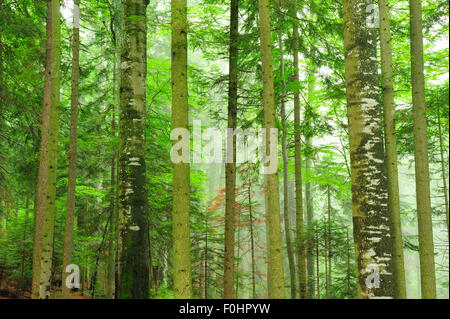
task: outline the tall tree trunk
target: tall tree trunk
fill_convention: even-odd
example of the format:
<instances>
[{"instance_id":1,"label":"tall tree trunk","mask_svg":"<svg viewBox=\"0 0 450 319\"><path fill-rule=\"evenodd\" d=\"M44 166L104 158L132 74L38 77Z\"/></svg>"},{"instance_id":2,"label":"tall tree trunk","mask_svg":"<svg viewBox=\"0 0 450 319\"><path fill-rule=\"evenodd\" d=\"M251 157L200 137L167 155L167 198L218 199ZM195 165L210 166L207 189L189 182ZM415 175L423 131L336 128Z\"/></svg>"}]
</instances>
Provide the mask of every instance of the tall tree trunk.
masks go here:
<instances>
[{"instance_id":1,"label":"tall tree trunk","mask_svg":"<svg viewBox=\"0 0 450 319\"><path fill-rule=\"evenodd\" d=\"M430 193L430 186L428 156L427 131L427 127L425 109L425 92L424 75L423 52L422 19L421 0L410 0L410 30L411 52L411 68L413 115L414 149L415 164L416 194L419 235L419 249L421 272L421 282L422 298L427 299L436 299L436 293L434 253Z\"/></svg>"},{"instance_id":2,"label":"tall tree trunk","mask_svg":"<svg viewBox=\"0 0 450 319\"><path fill-rule=\"evenodd\" d=\"M289 205L288 182L288 167L287 144L287 134L286 119L285 100L287 95L286 88L284 67L283 44L280 29L278 29L278 38L280 53L280 72L282 88L281 107L280 118L281 116L282 128L283 132L282 139L283 172L283 206L285 233L290 277L291 299L296 299L296 285L295 266L290 233L291 231L289 215Z\"/></svg>"},{"instance_id":3,"label":"tall tree trunk","mask_svg":"<svg viewBox=\"0 0 450 319\"><path fill-rule=\"evenodd\" d=\"M295 176L296 210L296 214L297 250L299 295L300 299L306 298L306 249L304 244L303 209L302 171L301 170L302 165L300 119L300 111L299 88L296 88L294 92L294 128L295 150ZM293 47L293 59L294 81L299 81L299 54L298 50L299 42L298 24L296 18L293 21L293 39L292 43ZM293 10L292 15L296 16L296 10Z\"/></svg>"},{"instance_id":4,"label":"tall tree trunk","mask_svg":"<svg viewBox=\"0 0 450 319\"><path fill-rule=\"evenodd\" d=\"M392 57L390 29L389 6L389 0L379 0L380 30L381 61L382 77L382 89L383 99L382 99L384 118L384 134L386 158L385 159L386 164L388 199L389 197L388 205L391 227L393 276L394 282L394 297L397 299L406 299L406 287L404 263L402 233L401 226L398 175L397 149L396 140L395 125L393 84L392 79Z\"/></svg>"},{"instance_id":5,"label":"tall tree trunk","mask_svg":"<svg viewBox=\"0 0 450 319\"><path fill-rule=\"evenodd\" d=\"M25 249L27 230L28 226L29 206L29 199L27 196L26 200L25 211L24 224L23 241L22 245L23 245L22 251L21 272L21 293L22 297L23 297L25 290L25 279L24 272L25 260L25 256L26 250Z\"/></svg>"},{"instance_id":6,"label":"tall tree trunk","mask_svg":"<svg viewBox=\"0 0 450 319\"><path fill-rule=\"evenodd\" d=\"M449 214L448 191L446 179L446 173L444 157L443 141L442 134L441 123L439 103L438 104L438 118L439 140L440 150L441 166L441 170L443 183L444 195L444 201L445 207L446 217L448 232L448 237L450 241L449 215Z\"/></svg>"},{"instance_id":7,"label":"tall tree trunk","mask_svg":"<svg viewBox=\"0 0 450 319\"><path fill-rule=\"evenodd\" d=\"M44 217L44 205L46 196L46 192L48 159L49 137L50 108L51 86L51 59L52 29L51 2L47 0L46 34L47 38L46 45L45 76L42 113L40 153L40 158L38 174L37 193L35 205L34 226L34 234L33 259L32 292L31 297L35 299L39 298L40 270L40 263L42 252L42 232Z\"/></svg>"},{"instance_id":8,"label":"tall tree trunk","mask_svg":"<svg viewBox=\"0 0 450 319\"><path fill-rule=\"evenodd\" d=\"M316 286L317 294L317 299L320 299L320 277L319 258L319 239L318 234L314 241L316 254L316 280L317 288Z\"/></svg>"},{"instance_id":9,"label":"tall tree trunk","mask_svg":"<svg viewBox=\"0 0 450 319\"><path fill-rule=\"evenodd\" d=\"M229 58L229 81L228 104L227 157L226 164L226 183L225 222L225 238L224 283L224 298L229 299L234 297L234 255L235 219L235 213L236 163L236 137L232 134L230 129L235 129L237 118L238 80L238 49L239 33L238 29L239 11L239 0L231 0L230 15L230 35ZM232 156L229 158L231 154L230 147L232 150Z\"/></svg>"},{"instance_id":10,"label":"tall tree trunk","mask_svg":"<svg viewBox=\"0 0 450 319\"><path fill-rule=\"evenodd\" d=\"M107 276L106 293L106 297L113 300L115 296L115 277L116 269L115 265L116 255L116 232L117 228L116 207L116 171L116 152L114 149L111 159L111 167L110 198L110 228L108 242ZM116 61L114 61L113 76L113 97L114 101L112 104L111 134L114 139L116 132L115 106L116 100ZM152 268L152 264L150 260L150 273Z\"/></svg>"},{"instance_id":11,"label":"tall tree trunk","mask_svg":"<svg viewBox=\"0 0 450 319\"><path fill-rule=\"evenodd\" d=\"M351 163L352 207L358 294L360 298L392 298L394 292L392 272L392 246L390 234L389 212L387 208L388 197L385 176L384 152L382 138L382 125L379 115L380 105L379 101L378 68L376 49L376 35L377 29L371 28L367 20L366 8L372 3L368 0L344 0L344 30L345 72Z\"/></svg>"},{"instance_id":12,"label":"tall tree trunk","mask_svg":"<svg viewBox=\"0 0 450 319\"><path fill-rule=\"evenodd\" d=\"M51 55L50 106L49 134L48 145L48 161L46 187L45 197L43 206L44 210L44 215L42 229L42 252L40 262L40 267L39 298L44 299L50 298L50 294L52 267L55 213L57 165L58 149L58 112L60 97L60 4L59 0L51 0L51 20L52 18Z\"/></svg>"},{"instance_id":13,"label":"tall tree trunk","mask_svg":"<svg viewBox=\"0 0 450 319\"><path fill-rule=\"evenodd\" d=\"M351 292L351 276L350 257L350 243L349 232L348 227L346 227L346 231L347 247L347 291L348 299L352 299Z\"/></svg>"},{"instance_id":14,"label":"tall tree trunk","mask_svg":"<svg viewBox=\"0 0 450 319\"><path fill-rule=\"evenodd\" d=\"M173 263L174 297L178 299L191 298L192 294L190 247L189 209L190 195L190 170L189 163L185 163L181 162L173 165ZM179 128L188 129L188 101L187 78L187 4L186 0L171 0L172 31L172 66L171 70L172 78L172 111L173 129Z\"/></svg>"},{"instance_id":15,"label":"tall tree trunk","mask_svg":"<svg viewBox=\"0 0 450 319\"><path fill-rule=\"evenodd\" d=\"M252 287L252 298L256 300L256 271L255 252L254 231L252 204L251 193L251 179L249 175L248 190L248 201L249 207L250 229L251 251L252 275L251 273Z\"/></svg>"},{"instance_id":16,"label":"tall tree trunk","mask_svg":"<svg viewBox=\"0 0 450 319\"><path fill-rule=\"evenodd\" d=\"M314 89L314 84L313 77L310 71L308 73L308 101L307 105L308 109L305 113L305 120L307 127L307 132L305 137L306 147L309 151L309 154L311 154L312 144L312 124L311 111L312 93ZM306 298L311 299L314 297L315 286L314 273L314 254L312 245L308 239L306 248L307 272L307 294ZM312 226L314 213L313 208L313 197L312 186L310 182L306 180L305 185L306 214L306 216L308 237L312 235L313 230ZM311 175L312 165L311 155L307 155L305 163L305 171Z\"/></svg>"},{"instance_id":17,"label":"tall tree trunk","mask_svg":"<svg viewBox=\"0 0 450 319\"><path fill-rule=\"evenodd\" d=\"M72 79L71 106L70 129L69 158L67 199L66 218L64 244L64 251L62 275L62 288L63 298L69 298L70 294L70 290L66 284L66 279L68 275L66 271L66 266L72 263L73 228L74 221L75 199L76 177L77 142L78 105L79 68L79 46L80 0L74 0L73 17L72 51Z\"/></svg>"},{"instance_id":18,"label":"tall tree trunk","mask_svg":"<svg viewBox=\"0 0 450 319\"><path fill-rule=\"evenodd\" d=\"M122 0L122 26L120 50L121 54L120 62L120 108L119 131L119 172L118 176L121 249L120 257L121 271L120 298L148 298L149 292L149 233L147 191L146 181L145 143L146 72L146 0Z\"/></svg>"},{"instance_id":19,"label":"tall tree trunk","mask_svg":"<svg viewBox=\"0 0 450 319\"><path fill-rule=\"evenodd\" d=\"M270 288L269 297L277 299L285 299L284 279L280 217L278 171L272 174L265 174L267 189L266 195L267 199L268 222L269 234L269 253L270 275L269 273ZM264 112L264 119L266 134L266 153L271 149L270 142L271 129L276 128L276 114L274 90L273 73L272 50L270 14L269 0L259 0L259 18L260 42L262 65L263 96ZM278 139L274 142L278 144Z\"/></svg>"},{"instance_id":20,"label":"tall tree trunk","mask_svg":"<svg viewBox=\"0 0 450 319\"><path fill-rule=\"evenodd\" d=\"M331 229L331 196L330 185L328 185L327 190L327 204L328 208L327 223L327 246L328 248L327 252L327 256L326 256L328 260L327 264L328 266L328 271L327 286L329 290L330 291L331 291L332 283L332 247L331 240L332 242Z\"/></svg>"}]
</instances>

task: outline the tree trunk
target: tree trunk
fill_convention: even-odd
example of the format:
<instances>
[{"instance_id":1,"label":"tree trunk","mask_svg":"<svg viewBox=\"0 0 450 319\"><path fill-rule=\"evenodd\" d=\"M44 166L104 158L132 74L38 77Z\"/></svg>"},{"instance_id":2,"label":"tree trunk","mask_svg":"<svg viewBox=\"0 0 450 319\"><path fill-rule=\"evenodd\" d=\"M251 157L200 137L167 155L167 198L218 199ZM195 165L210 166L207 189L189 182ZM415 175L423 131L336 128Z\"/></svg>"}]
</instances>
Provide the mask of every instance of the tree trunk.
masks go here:
<instances>
[{"instance_id":1,"label":"tree trunk","mask_svg":"<svg viewBox=\"0 0 450 319\"><path fill-rule=\"evenodd\" d=\"M173 265L174 297L178 299L190 299L192 295L190 245L189 211L190 193L190 170L189 163L181 163L173 164ZM172 111L173 129L179 128L188 129L188 101L187 78L187 5L186 0L171 0L172 31Z\"/></svg>"},{"instance_id":2,"label":"tree trunk","mask_svg":"<svg viewBox=\"0 0 450 319\"><path fill-rule=\"evenodd\" d=\"M120 229L121 247L120 257L121 271L120 298L146 299L149 294L149 233L147 191L146 181L145 143L146 72L146 0L122 0L122 26L120 52L120 108L119 131L119 172L118 176Z\"/></svg>"},{"instance_id":3,"label":"tree trunk","mask_svg":"<svg viewBox=\"0 0 450 319\"><path fill-rule=\"evenodd\" d=\"M384 152L382 138L382 125L379 115L380 105L379 101L378 68L376 49L376 35L377 29L371 28L367 20L366 8L372 3L368 0L344 0L344 39L347 107L351 160L352 207L358 294L360 298L392 298L394 292L392 270L392 246L390 234L389 212L387 208L388 197L385 176Z\"/></svg>"},{"instance_id":4,"label":"tree trunk","mask_svg":"<svg viewBox=\"0 0 450 319\"><path fill-rule=\"evenodd\" d=\"M301 169L302 165L300 119L299 87L294 92L294 128L295 150L295 175L296 209L297 254L298 264L298 273L299 295L300 299L306 298L306 251L304 243L303 210L303 205L302 174ZM293 39L292 43L293 47L293 55L294 81L299 81L299 59L298 44L299 40L298 25L296 19L293 22ZM296 15L296 11L295 9L291 15Z\"/></svg>"},{"instance_id":5,"label":"tree trunk","mask_svg":"<svg viewBox=\"0 0 450 319\"><path fill-rule=\"evenodd\" d=\"M271 291L269 293L270 298L281 299L285 299L282 245L280 218L278 172L271 174L265 174L267 189L266 195L267 199L269 238L269 257L270 271L269 278ZM269 139L271 128L276 128L276 115L274 89L273 74L272 49L270 22L270 9L268 0L259 0L259 18L260 42L262 65L263 94L264 114L264 119L266 134L266 153L270 150L271 139ZM274 142L278 144L278 139Z\"/></svg>"},{"instance_id":6,"label":"tree trunk","mask_svg":"<svg viewBox=\"0 0 450 319\"><path fill-rule=\"evenodd\" d=\"M232 159L227 156L226 167L226 187L225 218L225 238L224 283L224 298L229 299L234 298L234 257L235 217L235 213L236 163L236 137L229 131L236 129L237 113L237 103L238 93L237 89L238 65L238 47L239 35L238 30L239 8L239 0L231 0L230 15L230 36L229 59L229 81L228 104L228 123L227 146L227 155L230 155L230 147L232 150Z\"/></svg>"},{"instance_id":7,"label":"tree trunk","mask_svg":"<svg viewBox=\"0 0 450 319\"><path fill-rule=\"evenodd\" d=\"M411 50L411 70L413 114L414 150L415 163L416 195L419 236L419 249L421 276L421 282L422 298L427 299L436 299L435 269L433 237L431 210L430 191L427 134L427 128L425 108L425 93L424 76L423 53L422 19L421 0L410 0L410 28Z\"/></svg>"},{"instance_id":8,"label":"tree trunk","mask_svg":"<svg viewBox=\"0 0 450 319\"><path fill-rule=\"evenodd\" d=\"M42 230L44 218L44 205L46 196L46 192L48 159L49 137L50 108L51 86L51 56L52 34L51 1L47 1L46 33L47 37L46 46L45 76L42 113L41 134L40 157L38 176L37 193L35 205L34 226L33 267L32 286L32 294L31 296L34 300L39 298L40 270L40 263L42 252Z\"/></svg>"},{"instance_id":9,"label":"tree trunk","mask_svg":"<svg viewBox=\"0 0 450 319\"><path fill-rule=\"evenodd\" d=\"M255 250L253 222L253 218L251 192L251 179L249 175L248 194L249 213L250 223L250 231L251 249L252 275L251 273L252 285L252 298L256 300L256 273Z\"/></svg>"},{"instance_id":10,"label":"tree trunk","mask_svg":"<svg viewBox=\"0 0 450 319\"><path fill-rule=\"evenodd\" d=\"M79 6L80 4L80 0L74 0L73 19L72 50L72 79L71 106L70 129L69 159L67 201L64 246L64 256L62 274L62 288L63 298L68 299L70 296L70 290L66 284L66 279L68 275L66 271L66 266L72 263L73 226L74 221L75 199L76 177L77 142L78 103L79 63L79 34L80 12Z\"/></svg>"},{"instance_id":11,"label":"tree trunk","mask_svg":"<svg viewBox=\"0 0 450 319\"><path fill-rule=\"evenodd\" d=\"M445 207L446 217L448 232L448 237L450 241L449 215L449 214L448 192L446 178L446 173L444 157L443 141L442 134L441 124L439 102L438 104L438 118L439 140L440 150L441 166L441 170L443 183L444 195L444 201Z\"/></svg>"},{"instance_id":12,"label":"tree trunk","mask_svg":"<svg viewBox=\"0 0 450 319\"><path fill-rule=\"evenodd\" d=\"M309 239L306 246L307 274L307 294L306 298L311 299L314 297L315 288L314 271L314 254L312 246ZM314 87L314 83L311 72L308 72L308 101L307 105L308 109L305 113L305 120L307 127L307 132L305 135L306 148L311 151L312 146L312 135L311 98ZM314 213L313 206L313 197L312 186L310 182L306 180L305 185L306 214L308 237L312 236L313 230L312 226ZM311 174L312 166L311 154L306 158L305 165L305 171L309 174Z\"/></svg>"},{"instance_id":13,"label":"tree trunk","mask_svg":"<svg viewBox=\"0 0 450 319\"><path fill-rule=\"evenodd\" d=\"M382 99L384 118L384 131L386 158L385 159L386 164L388 199L388 207L391 226L392 250L393 280L394 278L394 297L397 299L406 299L406 287L404 263L402 235L400 213L400 207L398 177L398 171L397 152L395 128L394 101L392 75L392 59L389 12L388 0L379 0L380 30L381 61L382 75L382 87L383 99Z\"/></svg>"},{"instance_id":14,"label":"tree trunk","mask_svg":"<svg viewBox=\"0 0 450 319\"><path fill-rule=\"evenodd\" d=\"M291 299L296 299L296 285L295 266L293 253L292 249L290 232L291 232L289 213L289 205L288 182L288 167L287 144L286 140L287 136L285 100L287 95L286 88L284 66L283 46L280 29L278 31L278 35L280 54L280 72L282 88L281 105L281 111L280 115L282 124L283 135L282 136L282 145L283 167L283 205L285 233L290 277Z\"/></svg>"},{"instance_id":15,"label":"tree trunk","mask_svg":"<svg viewBox=\"0 0 450 319\"><path fill-rule=\"evenodd\" d=\"M44 212L42 228L42 251L40 265L39 298L44 299L50 298L52 264L54 231L56 191L57 164L58 150L58 112L60 96L60 4L59 0L51 0L51 24L52 28L51 37L51 60L50 89L51 93L50 98L50 113L48 143L48 160L45 199L43 205Z\"/></svg>"}]
</instances>

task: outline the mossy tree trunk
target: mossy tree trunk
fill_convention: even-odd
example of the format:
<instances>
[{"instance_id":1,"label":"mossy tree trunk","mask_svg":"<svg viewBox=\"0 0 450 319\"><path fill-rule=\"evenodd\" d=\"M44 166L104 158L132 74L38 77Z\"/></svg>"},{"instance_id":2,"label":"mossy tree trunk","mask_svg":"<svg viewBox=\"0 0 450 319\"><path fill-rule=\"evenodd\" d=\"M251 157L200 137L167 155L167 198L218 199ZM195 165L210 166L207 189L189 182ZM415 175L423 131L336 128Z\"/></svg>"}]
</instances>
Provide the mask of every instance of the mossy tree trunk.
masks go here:
<instances>
[{"instance_id":1,"label":"mossy tree trunk","mask_svg":"<svg viewBox=\"0 0 450 319\"><path fill-rule=\"evenodd\" d=\"M358 294L360 298L390 298L394 296L392 268L392 244L390 233L389 211L387 206L388 198L386 183L384 155L382 136L382 124L379 116L380 112L378 76L378 67L376 49L376 28L372 28L367 22L366 8L373 3L368 0L344 0L344 37L346 90L349 131L351 168L352 208Z\"/></svg>"},{"instance_id":2,"label":"mossy tree trunk","mask_svg":"<svg viewBox=\"0 0 450 319\"><path fill-rule=\"evenodd\" d=\"M145 156L145 117L146 95L146 14L147 0L122 0L122 26L120 50L120 107L119 130L119 172L118 176L120 233L121 243L119 260L121 276L119 294L119 298L148 298L149 294L149 230Z\"/></svg>"},{"instance_id":3,"label":"mossy tree trunk","mask_svg":"<svg viewBox=\"0 0 450 319\"><path fill-rule=\"evenodd\" d=\"M188 299L192 297L191 261L190 255L190 227L189 216L190 211L189 207L190 203L190 168L189 163L173 163L173 265L174 297L178 299ZM172 35L171 50L172 65L171 69L172 83L172 121L173 129L180 128L188 129L189 125L188 120L188 99L187 76L187 0L171 0Z\"/></svg>"}]
</instances>

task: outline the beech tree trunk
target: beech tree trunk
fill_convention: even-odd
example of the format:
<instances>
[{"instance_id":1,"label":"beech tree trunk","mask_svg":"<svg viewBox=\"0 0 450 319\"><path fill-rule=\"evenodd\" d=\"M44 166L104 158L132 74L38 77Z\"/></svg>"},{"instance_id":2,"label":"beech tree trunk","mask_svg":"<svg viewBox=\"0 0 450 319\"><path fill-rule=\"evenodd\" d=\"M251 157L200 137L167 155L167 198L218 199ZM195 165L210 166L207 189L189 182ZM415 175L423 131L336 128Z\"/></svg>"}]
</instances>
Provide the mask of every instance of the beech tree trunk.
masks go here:
<instances>
[{"instance_id":1,"label":"beech tree trunk","mask_svg":"<svg viewBox=\"0 0 450 319\"><path fill-rule=\"evenodd\" d=\"M146 95L146 0L122 0L122 26L120 52L120 107L119 130L119 172L118 176L120 233L121 243L119 258L121 280L119 292L121 298L146 299L149 295L149 232L145 153L145 117Z\"/></svg>"},{"instance_id":2,"label":"beech tree trunk","mask_svg":"<svg viewBox=\"0 0 450 319\"><path fill-rule=\"evenodd\" d=\"M377 57L376 50L376 35L377 29L372 27L367 21L366 8L372 3L368 0L344 0L344 30L345 74L350 147L353 226L357 275L358 298L394 298L392 255L392 241L390 235L389 211L387 206L388 198L386 183L384 155L382 136L382 124L379 116L380 112Z\"/></svg>"}]
</instances>

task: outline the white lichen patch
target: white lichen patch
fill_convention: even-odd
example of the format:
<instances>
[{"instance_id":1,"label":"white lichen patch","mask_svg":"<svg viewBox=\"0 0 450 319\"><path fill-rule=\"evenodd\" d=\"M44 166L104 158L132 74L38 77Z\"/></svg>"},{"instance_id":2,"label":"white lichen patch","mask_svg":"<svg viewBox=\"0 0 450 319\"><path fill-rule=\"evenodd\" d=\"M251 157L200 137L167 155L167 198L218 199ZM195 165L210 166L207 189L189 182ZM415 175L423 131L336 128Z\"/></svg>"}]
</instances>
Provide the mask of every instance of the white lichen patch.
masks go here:
<instances>
[{"instance_id":1,"label":"white lichen patch","mask_svg":"<svg viewBox=\"0 0 450 319\"><path fill-rule=\"evenodd\" d=\"M133 231L139 231L140 229L140 227L136 225L133 225L129 226L129 229Z\"/></svg>"}]
</instances>

